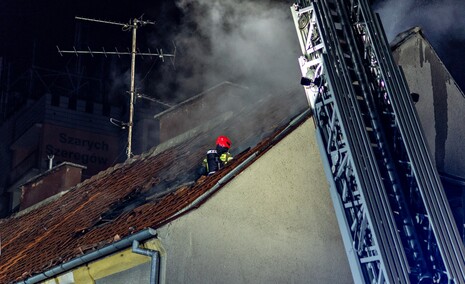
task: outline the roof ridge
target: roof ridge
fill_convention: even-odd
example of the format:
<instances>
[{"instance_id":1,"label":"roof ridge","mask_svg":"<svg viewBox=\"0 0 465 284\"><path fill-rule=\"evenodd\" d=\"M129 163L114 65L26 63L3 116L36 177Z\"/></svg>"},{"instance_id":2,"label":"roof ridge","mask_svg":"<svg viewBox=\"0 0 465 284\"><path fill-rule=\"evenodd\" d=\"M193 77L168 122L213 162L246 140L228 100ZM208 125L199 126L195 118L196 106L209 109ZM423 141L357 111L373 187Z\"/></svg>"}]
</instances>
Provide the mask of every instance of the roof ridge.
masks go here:
<instances>
[{"instance_id":1,"label":"roof ridge","mask_svg":"<svg viewBox=\"0 0 465 284\"><path fill-rule=\"evenodd\" d=\"M198 94L191 97L167 109L155 115L154 116L155 119L169 112L173 111L173 110L182 106L202 96L223 85L227 85L234 86L240 88L244 90L248 90L250 88L228 81L223 81L205 90L204 90Z\"/></svg>"}]
</instances>

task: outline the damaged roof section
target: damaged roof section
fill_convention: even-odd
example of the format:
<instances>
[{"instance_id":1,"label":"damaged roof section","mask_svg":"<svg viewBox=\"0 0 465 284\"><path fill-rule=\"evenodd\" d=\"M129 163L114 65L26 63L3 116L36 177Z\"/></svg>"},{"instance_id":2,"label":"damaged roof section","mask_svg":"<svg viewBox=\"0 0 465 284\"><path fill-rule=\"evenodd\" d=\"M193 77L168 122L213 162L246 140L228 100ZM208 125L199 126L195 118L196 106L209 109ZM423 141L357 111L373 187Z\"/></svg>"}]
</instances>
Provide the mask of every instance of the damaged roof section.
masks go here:
<instances>
[{"instance_id":1,"label":"damaged roof section","mask_svg":"<svg viewBox=\"0 0 465 284\"><path fill-rule=\"evenodd\" d=\"M269 96L250 105L246 105L232 117L212 128L199 130L190 135L183 134L176 143L170 142L171 146L161 145L144 154L134 157L123 164L119 164L100 173L72 188L63 196L25 214L18 214L0 221L1 254L0 259L0 283L6 283L22 280L81 255L114 242L149 227L156 228L204 202L200 197L213 188L221 187L220 181L227 182L226 175L235 176L242 167L238 167L247 159L252 160L282 138L281 130L287 126L291 118L307 108L304 97L298 91L278 96ZM204 179L194 184L192 174L199 164L206 150L213 146L216 134L227 134L233 140L233 148L240 149L231 164L215 175ZM291 130L295 125L286 127Z\"/></svg>"}]
</instances>

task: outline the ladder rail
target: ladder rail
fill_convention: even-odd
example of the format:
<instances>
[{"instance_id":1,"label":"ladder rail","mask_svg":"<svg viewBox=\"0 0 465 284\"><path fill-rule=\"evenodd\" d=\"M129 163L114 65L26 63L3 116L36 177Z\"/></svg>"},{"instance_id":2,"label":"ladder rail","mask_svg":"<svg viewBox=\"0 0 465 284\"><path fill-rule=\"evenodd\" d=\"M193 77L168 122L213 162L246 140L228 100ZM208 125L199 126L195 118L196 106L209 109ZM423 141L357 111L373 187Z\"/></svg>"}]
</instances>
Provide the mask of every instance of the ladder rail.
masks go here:
<instances>
[{"instance_id":1,"label":"ladder rail","mask_svg":"<svg viewBox=\"0 0 465 284\"><path fill-rule=\"evenodd\" d=\"M369 13L365 11L369 8L367 2L361 1L359 2L367 8L362 10L365 14L367 25L373 25L367 31L374 31L383 40L372 40L374 45L381 46L374 49L381 52L378 56L380 65L386 65L381 68L381 72L386 80L395 81L394 83L386 84L388 88L391 86L398 88L390 93L388 91L389 98L397 102L392 104L393 108L398 108L394 111L403 121L407 123L407 127L402 127L402 123L398 123L403 137L409 138L409 143L405 143L413 164L414 173L418 176L416 180L419 184L419 189L427 211L429 216L433 218L431 225L438 242L439 248L442 252L441 254L447 263L446 268L451 275L451 278L461 281L465 281L464 266L464 253L463 244L457 229L446 197L436 169L428 152L423 132L420 126L418 116L408 95L409 93L406 81L399 69L394 63L391 55L387 53L388 50L385 35L379 17L374 17ZM389 70L389 75L383 70ZM401 94L405 94L396 96L395 94Z\"/></svg>"},{"instance_id":2,"label":"ladder rail","mask_svg":"<svg viewBox=\"0 0 465 284\"><path fill-rule=\"evenodd\" d=\"M365 184L369 184L364 193L371 200L368 204L376 208L372 212L374 220L384 220L382 228L378 236L382 245L381 249L389 247L398 248L399 238L393 225L393 219L391 210L387 201L378 168L373 154L371 150L370 143L365 131L366 127L361 116L361 112L357 103L355 91L353 89L352 82L349 81L349 75L340 76L346 89L334 93L337 99L339 94L348 94L340 96L345 103L341 101L337 104L347 113L345 120L352 122L353 127L347 132L350 134L355 133L353 147L359 151L359 158L356 160L362 163L363 168L371 170L371 174L366 175L364 169L358 172L367 180ZM331 37L333 42L332 47L327 54L336 53L333 57L328 59L328 62L332 62L337 61L343 75L348 73L348 68L344 59L346 56L336 42L341 39L337 37L337 33L334 21L330 21L331 13L327 1L315 2L316 7L324 13L324 18L326 21L326 29L330 30L326 37ZM398 251L398 256L395 257L388 252L383 254L386 258L385 263L388 267L388 275L395 271L404 270L404 275L407 274L403 251ZM372 191L378 191L374 195ZM348 140L352 141L353 138Z\"/></svg>"},{"instance_id":3,"label":"ladder rail","mask_svg":"<svg viewBox=\"0 0 465 284\"><path fill-rule=\"evenodd\" d=\"M303 87L313 111L317 138L327 178L330 184L330 191L355 282L388 283L402 283L419 282L425 279L442 283L465 283L465 252L436 169L429 154L426 142L401 69L395 65L379 17L372 12L366 0L313 0L294 5L291 9L303 55L299 60L303 77L308 77L309 86ZM318 76L322 83L317 83Z\"/></svg>"}]
</instances>

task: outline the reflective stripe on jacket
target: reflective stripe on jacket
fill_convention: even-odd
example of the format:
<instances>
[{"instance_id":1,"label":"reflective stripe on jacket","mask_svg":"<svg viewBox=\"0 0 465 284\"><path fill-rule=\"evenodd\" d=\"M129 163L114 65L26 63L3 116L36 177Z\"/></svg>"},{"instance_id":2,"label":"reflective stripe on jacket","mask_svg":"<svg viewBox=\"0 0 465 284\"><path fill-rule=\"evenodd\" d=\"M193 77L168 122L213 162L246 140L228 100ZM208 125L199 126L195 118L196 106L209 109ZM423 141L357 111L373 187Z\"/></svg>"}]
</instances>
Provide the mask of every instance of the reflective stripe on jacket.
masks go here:
<instances>
[{"instance_id":1,"label":"reflective stripe on jacket","mask_svg":"<svg viewBox=\"0 0 465 284\"><path fill-rule=\"evenodd\" d=\"M212 158L210 158L210 160L210 162L208 158L206 158L203 160L203 164L206 169L208 174L212 174L224 167L224 165L225 165L233 159L233 157L229 152L225 152L227 153L224 153L219 156L219 160L216 162L211 160ZM208 155L212 155L210 157L215 154L217 158L218 156L216 150L210 150L207 152L207 157L209 156ZM210 168L209 166L210 163Z\"/></svg>"}]
</instances>

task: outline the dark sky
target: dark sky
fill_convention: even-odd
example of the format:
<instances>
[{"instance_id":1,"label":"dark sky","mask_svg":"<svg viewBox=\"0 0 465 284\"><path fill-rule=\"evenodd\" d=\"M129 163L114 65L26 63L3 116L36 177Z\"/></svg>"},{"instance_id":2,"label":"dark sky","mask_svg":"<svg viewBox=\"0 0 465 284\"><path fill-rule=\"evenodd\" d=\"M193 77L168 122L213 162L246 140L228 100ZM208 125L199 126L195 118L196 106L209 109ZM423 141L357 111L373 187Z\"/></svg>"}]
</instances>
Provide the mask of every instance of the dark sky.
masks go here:
<instances>
[{"instance_id":1,"label":"dark sky","mask_svg":"<svg viewBox=\"0 0 465 284\"><path fill-rule=\"evenodd\" d=\"M102 46L107 50L126 50L131 44L131 34L117 26L76 20L75 16L123 22L142 15L144 19L156 21L156 25L138 29L138 45L143 52L148 48L163 48L165 52L173 52L173 41L176 45L177 55L174 66L169 60L164 62L138 57L136 65L136 81L141 93L171 103L180 101L224 81L229 81L258 89L262 93L282 91L286 92L293 88L301 88L299 81L300 76L297 61L299 46L289 9L290 5L287 1L267 0L239 1L184 0L170 1L135 1L128 5L122 1L67 1L47 0L40 1L26 0L4 0L0 5L0 39L0 51L5 57L5 61L11 65L12 77L23 76L27 79L29 66L33 60L35 66L59 70L71 74L82 74L90 78L106 77L105 87L103 91L110 101L117 101L129 88L129 57L118 57L88 56L59 55L56 46L69 51L74 45L78 49L90 48L100 50ZM46 91L52 92L70 88L39 69L40 77L32 88L39 95ZM93 88L83 89L82 94L99 97L92 94L99 86L93 84ZM12 87L27 87L23 80L12 80ZM81 82L67 82L74 87ZM55 89L47 90L52 84Z\"/></svg>"},{"instance_id":2,"label":"dark sky","mask_svg":"<svg viewBox=\"0 0 465 284\"><path fill-rule=\"evenodd\" d=\"M138 18L143 15L145 19L158 21L152 31L167 28L161 18L166 18L171 22L177 18L174 1L133 1L129 6L122 1L111 1L107 0L91 1L86 0L78 1L69 1L47 0L42 1L24 0L2 0L0 4L0 16L1 21L0 30L1 41L0 45L2 53L18 55L18 51L26 52L31 51L35 42L39 58L46 57L53 58L56 52L55 44L65 47L71 47L76 39L77 25L84 25L82 44L91 43L96 45L112 43L116 46L125 46L130 45L130 33L124 32L117 26L93 23L76 20L74 16L79 16L125 23L134 18Z\"/></svg>"},{"instance_id":3,"label":"dark sky","mask_svg":"<svg viewBox=\"0 0 465 284\"><path fill-rule=\"evenodd\" d=\"M166 53L173 52L173 41L177 47L177 57L174 63L137 58L137 82L143 93L170 102L185 98L225 80L271 90L286 90L298 86L299 72L297 62L299 48L289 10L292 1L253 0L217 1L212 0L116 1L103 0L95 1L84 0L76 1L42 0L1 0L0 5L0 56L4 57L4 65L9 64L10 86L25 86L18 76L24 76L31 64L43 68L84 75L91 78L105 77L106 84L102 92L108 93L110 97L117 97L129 89L129 57L112 58L82 56L78 59L72 55L59 56L56 48L57 44L63 50L91 48L99 51L103 47L107 50L126 50L131 45L131 34L118 26L75 20L75 16L107 20L124 23L136 17L155 21L157 25L140 28L138 34L138 45L143 52L148 48L163 48ZM465 87L463 46L465 37L465 0L428 1L424 0L377 0L375 7L382 17L390 41L394 35L415 25L422 26L427 36L461 86ZM46 71L42 71L43 85L54 85L64 89ZM41 93L45 88L39 81L34 85Z\"/></svg>"},{"instance_id":4,"label":"dark sky","mask_svg":"<svg viewBox=\"0 0 465 284\"><path fill-rule=\"evenodd\" d=\"M85 50L89 47L96 50L104 49L114 51L116 47L119 51L125 51L131 47L131 33L127 31L122 31L120 26L111 25L89 22L75 19L76 16L126 23L135 18L143 17L143 19L156 21L156 25L141 28L138 34L138 46L142 48L150 46L154 49L152 42L158 48L163 46L166 42L170 43L167 48L169 53L172 48L171 40L176 31L180 14L173 1L132 1L130 5L121 1L87 1L68 1L46 0L42 1L24 0L2 0L0 4L0 56L4 56L5 63L9 63L12 86L15 82L15 78L22 75L33 64L38 67L99 78L103 72L109 74L112 69L117 73L106 76L123 76L129 67L129 57L104 59L102 55L97 57L83 56L78 59L71 55L65 55L61 57L57 51L56 45L65 50L70 50L74 47ZM154 42L157 37L168 41ZM141 63L140 67L153 63L149 59L146 65ZM51 85L49 78L45 78L46 84ZM45 77L50 75L44 71L41 75ZM111 92L111 86L106 89Z\"/></svg>"}]
</instances>

